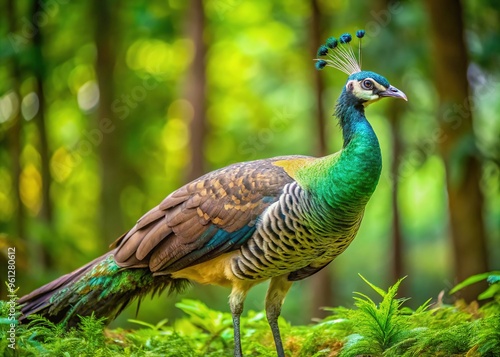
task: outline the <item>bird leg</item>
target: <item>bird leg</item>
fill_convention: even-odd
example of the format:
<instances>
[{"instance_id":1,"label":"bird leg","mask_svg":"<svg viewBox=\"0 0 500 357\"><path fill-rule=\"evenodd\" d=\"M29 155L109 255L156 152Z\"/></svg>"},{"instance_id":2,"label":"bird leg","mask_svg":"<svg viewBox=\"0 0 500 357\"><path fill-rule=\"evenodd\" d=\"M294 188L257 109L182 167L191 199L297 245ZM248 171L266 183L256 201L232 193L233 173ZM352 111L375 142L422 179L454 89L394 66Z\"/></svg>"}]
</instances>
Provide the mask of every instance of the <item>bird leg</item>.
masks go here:
<instances>
[{"instance_id":1,"label":"bird leg","mask_svg":"<svg viewBox=\"0 0 500 357\"><path fill-rule=\"evenodd\" d=\"M293 282L287 280L287 275L272 278L266 296L266 316L272 332L278 357L285 357L283 346L278 324L278 318L281 312L281 307L285 297Z\"/></svg>"},{"instance_id":2,"label":"bird leg","mask_svg":"<svg viewBox=\"0 0 500 357\"><path fill-rule=\"evenodd\" d=\"M229 298L229 303L232 315L234 332L234 357L242 357L242 352L240 332L240 317L243 310L243 306L247 291L243 290L233 287L232 291Z\"/></svg>"}]
</instances>

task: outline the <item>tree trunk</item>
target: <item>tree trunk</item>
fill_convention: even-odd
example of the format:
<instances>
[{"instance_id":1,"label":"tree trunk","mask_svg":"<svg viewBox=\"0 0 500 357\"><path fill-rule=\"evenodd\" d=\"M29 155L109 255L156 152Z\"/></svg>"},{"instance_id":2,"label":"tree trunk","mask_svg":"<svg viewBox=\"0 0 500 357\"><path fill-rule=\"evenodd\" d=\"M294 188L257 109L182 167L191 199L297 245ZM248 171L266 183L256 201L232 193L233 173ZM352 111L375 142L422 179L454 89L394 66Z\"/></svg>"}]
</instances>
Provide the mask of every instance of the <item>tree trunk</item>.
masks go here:
<instances>
[{"instance_id":1,"label":"tree trunk","mask_svg":"<svg viewBox=\"0 0 500 357\"><path fill-rule=\"evenodd\" d=\"M40 155L40 170L42 181L42 202L39 217L45 226L50 226L52 222L52 206L50 198L50 187L51 183L50 166L50 154L48 144L47 132L45 120L45 95L44 91L45 67L45 62L42 53L42 37L41 30L38 25L38 21L34 21L34 35L33 40L34 50L33 48L34 64L33 70L36 81L36 92L39 103L39 108L37 113L34 118L34 122L37 127L40 141L39 153ZM45 240L41 251L45 267L49 268L53 266L53 260L49 251L50 247ZM40 0L34 0L32 11L33 19L37 13L42 11Z\"/></svg>"},{"instance_id":2,"label":"tree trunk","mask_svg":"<svg viewBox=\"0 0 500 357\"><path fill-rule=\"evenodd\" d=\"M334 279L331 269L325 268L314 275L310 278L311 290L310 304L311 316L318 318L323 318L330 314L320 308L335 305L333 291ZM322 98L324 87L323 77L318 71L314 70L314 86L316 101L316 124L318 144L316 150L317 156L325 156L328 150L326 142L326 125L324 116L324 112L322 104ZM310 29L310 35L311 51L313 58L317 58L317 48L322 44L321 33L321 14L318 0L311 0L311 5L312 15Z\"/></svg>"},{"instance_id":3,"label":"tree trunk","mask_svg":"<svg viewBox=\"0 0 500 357\"><path fill-rule=\"evenodd\" d=\"M458 282L474 274L488 271L488 259L486 245L486 234L483 221L483 198L479 184L481 176L481 165L478 158L472 124L471 98L467 78L468 59L464 38L464 29L462 17L462 7L459 0L444 0L440 1L426 0L426 5L429 10L435 70L435 81L439 97L439 119L441 131L439 149L445 163L449 210L455 267L455 276ZM469 301L473 300L485 287L477 284L463 291L462 297Z\"/></svg>"},{"instance_id":4,"label":"tree trunk","mask_svg":"<svg viewBox=\"0 0 500 357\"><path fill-rule=\"evenodd\" d=\"M195 179L205 173L204 145L206 130L205 107L205 89L206 85L205 58L206 50L203 35L205 18L203 4L202 0L192 0L187 17L187 31L194 44L195 52L193 61L188 76L186 86L186 94L187 100L191 103L193 110L193 116L190 123L190 140L191 164L187 176L188 181Z\"/></svg>"},{"instance_id":5,"label":"tree trunk","mask_svg":"<svg viewBox=\"0 0 500 357\"><path fill-rule=\"evenodd\" d=\"M403 236L401 226L401 219L399 209L399 173L400 159L402 155L403 146L400 137L400 126L399 122L402 112L401 102L394 102L389 105L387 113L391 129L392 147L392 158L390 170L392 187L391 196L391 204L393 217L392 222L392 281L395 282L404 276L404 269L403 254L404 250L403 243ZM398 291L401 296L405 296L405 285L403 284Z\"/></svg>"},{"instance_id":6,"label":"tree trunk","mask_svg":"<svg viewBox=\"0 0 500 357\"><path fill-rule=\"evenodd\" d=\"M405 276L404 255L404 241L399 204L399 171L404 148L401 140L400 121L408 105L399 101L391 101L387 103L387 110L386 115L390 124L392 145L390 173L391 183L391 209L392 213L391 236L392 257L391 262L391 272L392 283ZM383 53L390 53L394 51L399 51L398 43L405 42L401 35L401 30L396 21L390 21L387 25L387 29L392 34L393 38L390 44L383 43L379 45L384 47ZM394 8L394 0L379 0L374 3L373 11L378 14L387 13L388 9ZM403 67L399 66L394 66L395 63L390 63L392 76L400 79L403 75ZM407 284L402 284L399 289L400 296L407 296Z\"/></svg>"},{"instance_id":7,"label":"tree trunk","mask_svg":"<svg viewBox=\"0 0 500 357\"><path fill-rule=\"evenodd\" d=\"M0 139L0 149L3 149L4 143L9 153L10 159L12 183L12 195L14 210L14 219L6 224L6 231L12 233L1 239L4 246L1 251L5 251L5 246L11 247L15 247L19 257L19 250L20 242L24 237L24 209L20 194L20 183L21 167L20 163L22 122L19 107L14 108L14 111L10 120L12 123L8 131L5 142ZM10 74L10 87L17 97L20 98L19 90L19 86L21 82L21 75L17 59L13 53L8 63ZM16 22L17 17L14 0L8 0L5 13L3 19L8 25L8 29L9 33L17 33ZM6 300L9 293L6 284L1 284L0 289L0 297ZM0 254L0 263L2 267L7 267L8 261L7 254ZM4 229L4 225L0 223L0 229Z\"/></svg>"},{"instance_id":8,"label":"tree trunk","mask_svg":"<svg viewBox=\"0 0 500 357\"><path fill-rule=\"evenodd\" d=\"M102 248L107 249L108 244L124 232L125 228L119 202L121 194L129 177L125 169L122 147L125 125L125 121L117 121L112 109L112 103L114 99L114 69L116 60L115 51L115 44L119 42L116 36L117 31L113 31L116 25L115 21L117 14L111 10L120 6L118 2L105 2L93 0L93 13L96 19L95 40L97 51L96 71L99 90L99 105L94 126L98 128L101 120L112 121L114 129L108 133L103 133L102 141L98 147L100 159L101 183L100 227L102 238Z\"/></svg>"},{"instance_id":9,"label":"tree trunk","mask_svg":"<svg viewBox=\"0 0 500 357\"><path fill-rule=\"evenodd\" d=\"M21 113L19 109L20 103L11 120L13 123L8 136L9 142L9 148L12 167L12 185L16 210L14 222L14 233L17 238L25 239L25 213L20 193L20 181L21 169L20 158L22 145L21 140L22 126L23 122L21 117ZM10 61L11 81L11 87L20 101L20 97L19 86L22 79L20 70L16 55L13 54ZM15 9L15 0L9 0L7 3L7 19L10 33L16 33L17 29L16 24L17 15Z\"/></svg>"},{"instance_id":10,"label":"tree trunk","mask_svg":"<svg viewBox=\"0 0 500 357\"><path fill-rule=\"evenodd\" d=\"M319 156L324 156L328 154L327 140L326 135L326 128L325 115L322 103L322 97L324 90L324 76L319 72L321 71L314 70L314 85L316 101L316 125L318 142L316 150L316 154ZM321 26L322 23L319 0L311 0L312 16L311 21L310 34L311 38L310 38L312 58L317 58L317 51L319 47L324 41L322 39Z\"/></svg>"}]
</instances>

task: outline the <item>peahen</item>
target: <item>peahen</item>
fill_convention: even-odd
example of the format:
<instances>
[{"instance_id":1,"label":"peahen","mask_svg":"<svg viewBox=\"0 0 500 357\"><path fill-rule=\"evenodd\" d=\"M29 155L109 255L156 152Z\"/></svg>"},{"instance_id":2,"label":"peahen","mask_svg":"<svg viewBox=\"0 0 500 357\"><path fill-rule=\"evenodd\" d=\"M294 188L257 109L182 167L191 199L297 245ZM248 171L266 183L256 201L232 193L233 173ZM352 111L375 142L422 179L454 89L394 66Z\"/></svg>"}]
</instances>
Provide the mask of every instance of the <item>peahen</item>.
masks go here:
<instances>
[{"instance_id":1,"label":"peahen","mask_svg":"<svg viewBox=\"0 0 500 357\"><path fill-rule=\"evenodd\" d=\"M204 175L170 194L157 206L140 218L135 226L112 245L112 250L77 270L59 278L21 298L23 320L30 314L40 314L55 322L74 327L79 321L79 316L94 315L112 320L135 298L167 289L171 292L180 291L188 281L231 287L229 302L234 324L234 354L241 357L240 319L246 294L255 284L271 279L265 302L267 317L274 339L278 356L285 356L277 322L285 296L294 281L303 279L321 270L346 249L358 231L366 205L376 187L381 171L381 155L378 140L365 115L365 107L383 97L406 98L405 94L393 86L381 75L368 71L362 71L351 46L351 35L344 34L338 39L330 38L318 49L318 56L328 56L315 61L317 70L329 65L350 75L336 104L335 114L342 128L344 144L342 151L326 157L286 156L235 164ZM356 35L361 40L365 31L359 30Z\"/></svg>"}]
</instances>

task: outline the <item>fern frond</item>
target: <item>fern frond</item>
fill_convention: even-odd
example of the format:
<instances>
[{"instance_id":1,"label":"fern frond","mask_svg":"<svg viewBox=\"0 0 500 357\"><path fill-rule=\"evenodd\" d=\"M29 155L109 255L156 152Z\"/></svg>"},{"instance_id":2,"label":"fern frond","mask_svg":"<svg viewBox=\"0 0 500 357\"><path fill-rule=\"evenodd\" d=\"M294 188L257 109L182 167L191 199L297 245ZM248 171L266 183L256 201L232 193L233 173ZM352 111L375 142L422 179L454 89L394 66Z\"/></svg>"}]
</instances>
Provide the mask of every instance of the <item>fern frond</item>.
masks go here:
<instances>
[{"instance_id":1,"label":"fern frond","mask_svg":"<svg viewBox=\"0 0 500 357\"><path fill-rule=\"evenodd\" d=\"M362 275L358 273L358 274L364 282L368 285L382 297L385 297L386 293L384 290L376 286L370 282ZM399 280L397 283L399 287Z\"/></svg>"},{"instance_id":2,"label":"fern frond","mask_svg":"<svg viewBox=\"0 0 500 357\"><path fill-rule=\"evenodd\" d=\"M349 356L366 355L381 356L387 349L396 344L404 337L409 325L405 319L401 309L402 305L407 299L402 298L396 299L397 292L401 283L404 278L399 280L386 291L367 281L362 275L359 276L375 291L382 297L382 301L378 305L371 299L367 295L357 292L354 298L356 307L359 308L348 318L356 321L354 331L347 339L343 350L341 356Z\"/></svg>"}]
</instances>

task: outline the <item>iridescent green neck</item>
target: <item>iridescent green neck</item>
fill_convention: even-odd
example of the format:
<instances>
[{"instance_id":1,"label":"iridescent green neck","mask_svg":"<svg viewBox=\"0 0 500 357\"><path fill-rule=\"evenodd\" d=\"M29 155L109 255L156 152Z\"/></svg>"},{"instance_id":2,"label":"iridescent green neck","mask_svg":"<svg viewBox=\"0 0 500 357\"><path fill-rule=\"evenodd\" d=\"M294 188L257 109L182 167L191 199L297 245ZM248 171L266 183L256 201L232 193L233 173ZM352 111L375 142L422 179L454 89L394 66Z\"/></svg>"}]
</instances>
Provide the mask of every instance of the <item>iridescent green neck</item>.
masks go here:
<instances>
[{"instance_id":1,"label":"iridescent green neck","mask_svg":"<svg viewBox=\"0 0 500 357\"><path fill-rule=\"evenodd\" d=\"M353 211L362 210L374 191L379 179L382 165L380 147L376 136L371 126L364 115L364 107L356 98L344 90L338 101L335 114L338 118L343 132L344 144L343 149L338 153L320 159L300 173L300 181L323 201L333 208L349 209Z\"/></svg>"}]
</instances>

